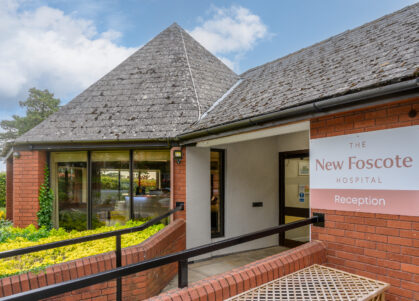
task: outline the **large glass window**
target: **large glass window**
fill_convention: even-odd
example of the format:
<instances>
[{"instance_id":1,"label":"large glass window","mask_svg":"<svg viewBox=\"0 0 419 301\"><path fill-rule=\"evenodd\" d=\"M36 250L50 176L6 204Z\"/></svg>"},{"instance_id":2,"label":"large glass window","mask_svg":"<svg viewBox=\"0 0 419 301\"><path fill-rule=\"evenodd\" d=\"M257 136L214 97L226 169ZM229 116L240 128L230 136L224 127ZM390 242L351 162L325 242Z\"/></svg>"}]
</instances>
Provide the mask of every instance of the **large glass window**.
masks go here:
<instances>
[{"instance_id":1,"label":"large glass window","mask_svg":"<svg viewBox=\"0 0 419 301\"><path fill-rule=\"evenodd\" d=\"M62 227L68 230L87 230L89 217L91 218L91 224L92 228L119 223L123 224L132 217L139 219L146 219L166 213L170 208L170 150L128 150L124 151L58 152L51 153L51 185L55 195L53 221L55 227ZM92 215L88 216L91 207ZM90 176L90 188L88 182Z\"/></svg>"},{"instance_id":2,"label":"large glass window","mask_svg":"<svg viewBox=\"0 0 419 301\"><path fill-rule=\"evenodd\" d=\"M134 218L145 218L154 217L163 214L169 210L170 204L170 151L144 150L133 151L133 192Z\"/></svg>"},{"instance_id":3,"label":"large glass window","mask_svg":"<svg viewBox=\"0 0 419 301\"><path fill-rule=\"evenodd\" d=\"M211 237L217 237L224 236L224 172L225 150L211 150L211 162L210 160L211 177Z\"/></svg>"},{"instance_id":4,"label":"large glass window","mask_svg":"<svg viewBox=\"0 0 419 301\"><path fill-rule=\"evenodd\" d=\"M124 223L130 218L129 197L130 186L129 157L129 151L109 152L96 151L91 153L92 179L92 209L93 213L92 220L92 227L95 228L102 225L113 225L116 223Z\"/></svg>"},{"instance_id":5,"label":"large glass window","mask_svg":"<svg viewBox=\"0 0 419 301\"><path fill-rule=\"evenodd\" d=\"M51 157L51 184L52 188L55 193L54 213L54 225L70 230L85 230L87 227L87 204L88 200L87 193L87 152L72 152L70 153L53 153Z\"/></svg>"}]
</instances>

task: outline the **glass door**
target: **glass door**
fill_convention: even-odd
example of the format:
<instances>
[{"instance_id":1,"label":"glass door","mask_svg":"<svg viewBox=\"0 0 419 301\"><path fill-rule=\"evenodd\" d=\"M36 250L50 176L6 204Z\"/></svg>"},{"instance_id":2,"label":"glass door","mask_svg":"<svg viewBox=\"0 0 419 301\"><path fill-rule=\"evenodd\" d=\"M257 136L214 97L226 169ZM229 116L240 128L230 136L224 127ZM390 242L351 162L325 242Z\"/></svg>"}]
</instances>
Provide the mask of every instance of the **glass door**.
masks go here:
<instances>
[{"instance_id":1,"label":"glass door","mask_svg":"<svg viewBox=\"0 0 419 301\"><path fill-rule=\"evenodd\" d=\"M91 153L92 185L92 209L93 213L92 220L92 227L96 228L104 225L111 226L115 225L116 223L123 224L129 219L130 211L129 192L130 190L129 151L96 151Z\"/></svg>"},{"instance_id":2,"label":"glass door","mask_svg":"<svg viewBox=\"0 0 419 301\"><path fill-rule=\"evenodd\" d=\"M77 230L79 231L87 229L87 204L88 200L87 191L87 152L70 152L66 153L51 153L51 187L55 194L53 221L54 227L61 227L67 230Z\"/></svg>"},{"instance_id":3,"label":"glass door","mask_svg":"<svg viewBox=\"0 0 419 301\"><path fill-rule=\"evenodd\" d=\"M297 152L280 153L280 224L284 224L304 219L309 217L309 157L307 151L303 151ZM280 235L280 245L295 246L309 241L310 237L310 229L308 225L306 226L288 231L284 235Z\"/></svg>"}]
</instances>

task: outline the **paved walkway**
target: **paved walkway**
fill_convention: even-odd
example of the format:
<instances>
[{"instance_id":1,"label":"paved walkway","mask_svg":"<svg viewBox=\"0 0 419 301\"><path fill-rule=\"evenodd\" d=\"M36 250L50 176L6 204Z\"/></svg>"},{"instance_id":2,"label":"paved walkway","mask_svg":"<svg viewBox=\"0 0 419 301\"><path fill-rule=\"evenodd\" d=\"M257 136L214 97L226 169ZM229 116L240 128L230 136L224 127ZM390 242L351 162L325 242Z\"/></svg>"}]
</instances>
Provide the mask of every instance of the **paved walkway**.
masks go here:
<instances>
[{"instance_id":1,"label":"paved walkway","mask_svg":"<svg viewBox=\"0 0 419 301\"><path fill-rule=\"evenodd\" d=\"M263 258L276 254L288 249L287 247L277 246L273 247L250 251L217 257L210 259L199 261L188 266L188 279L190 283L218 274L226 272L233 269ZM162 292L164 292L177 287L178 281L177 275L165 288Z\"/></svg>"}]
</instances>

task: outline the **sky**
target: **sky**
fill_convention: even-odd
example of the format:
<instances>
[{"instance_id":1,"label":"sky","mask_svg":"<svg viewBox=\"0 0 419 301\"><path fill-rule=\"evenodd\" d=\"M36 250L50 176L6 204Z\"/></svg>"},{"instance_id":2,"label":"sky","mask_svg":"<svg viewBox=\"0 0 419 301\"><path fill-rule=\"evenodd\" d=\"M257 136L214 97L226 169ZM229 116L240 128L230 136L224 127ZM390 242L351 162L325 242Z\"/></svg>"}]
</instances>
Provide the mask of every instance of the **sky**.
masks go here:
<instances>
[{"instance_id":1,"label":"sky","mask_svg":"<svg viewBox=\"0 0 419 301\"><path fill-rule=\"evenodd\" d=\"M298 0L258 0L227 1L185 0L51 0L0 0L0 120L10 119L13 114L23 115L24 111L19 106L19 100L25 100L31 87L49 90L65 104L174 22L178 23L196 39L237 73L241 73L252 67L271 61L345 31L356 27L416 2L412 0Z\"/></svg>"}]
</instances>

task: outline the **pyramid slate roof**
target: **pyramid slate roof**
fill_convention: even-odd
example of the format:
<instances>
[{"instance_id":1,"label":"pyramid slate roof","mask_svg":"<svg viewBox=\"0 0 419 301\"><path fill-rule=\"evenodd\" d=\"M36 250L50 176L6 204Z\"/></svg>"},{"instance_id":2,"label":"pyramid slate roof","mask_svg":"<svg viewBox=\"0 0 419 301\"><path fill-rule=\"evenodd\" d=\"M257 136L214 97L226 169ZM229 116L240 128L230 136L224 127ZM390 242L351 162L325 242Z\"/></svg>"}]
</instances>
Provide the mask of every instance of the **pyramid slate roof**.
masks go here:
<instances>
[{"instance_id":1,"label":"pyramid slate roof","mask_svg":"<svg viewBox=\"0 0 419 301\"><path fill-rule=\"evenodd\" d=\"M249 70L238 76L176 24L169 27L110 72L38 126L17 139L17 143L120 141L151 140L173 138L179 135L230 123L239 120L278 111L321 100L419 77L419 2L354 29L345 32L279 59Z\"/></svg>"},{"instance_id":2,"label":"pyramid slate roof","mask_svg":"<svg viewBox=\"0 0 419 301\"><path fill-rule=\"evenodd\" d=\"M175 23L162 32L107 74L46 120L16 140L17 143L102 141L127 141L139 139L156 139L173 137L182 132L192 124L220 97L238 80L238 76L217 58L209 52L178 25Z\"/></svg>"},{"instance_id":3,"label":"pyramid slate roof","mask_svg":"<svg viewBox=\"0 0 419 301\"><path fill-rule=\"evenodd\" d=\"M418 77L419 73L419 3L418 3L354 29L347 31L304 49L250 70L240 75L244 80L221 102L198 123L191 127L191 131L229 123L238 120L278 111L323 99L329 98L395 82Z\"/></svg>"}]
</instances>

